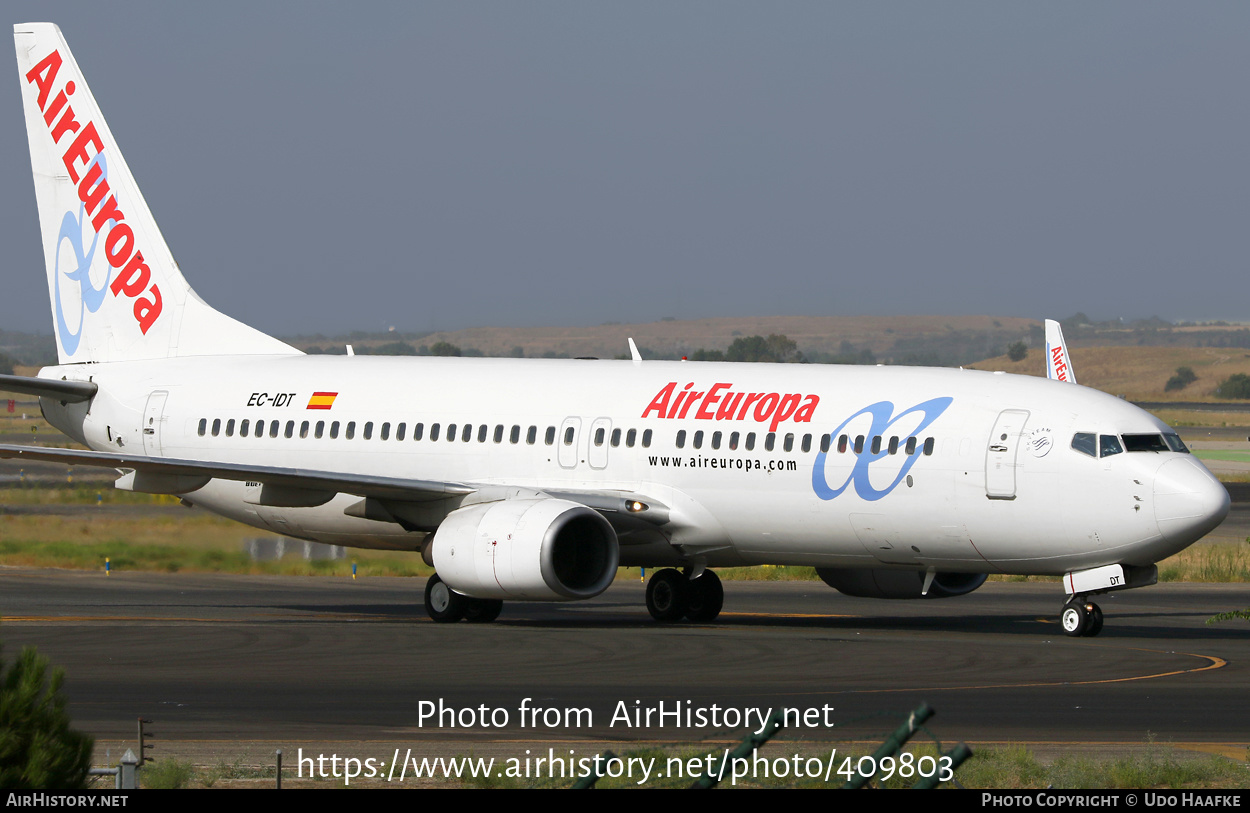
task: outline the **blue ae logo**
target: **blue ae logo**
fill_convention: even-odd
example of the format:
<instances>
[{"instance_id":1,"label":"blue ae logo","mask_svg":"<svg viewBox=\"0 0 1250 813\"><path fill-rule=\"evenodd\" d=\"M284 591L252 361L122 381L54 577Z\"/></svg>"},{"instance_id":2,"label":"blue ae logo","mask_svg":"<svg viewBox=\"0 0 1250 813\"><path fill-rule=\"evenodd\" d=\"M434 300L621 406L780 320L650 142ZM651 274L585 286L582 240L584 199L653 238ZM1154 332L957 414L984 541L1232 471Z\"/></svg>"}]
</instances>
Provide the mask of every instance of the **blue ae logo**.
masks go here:
<instances>
[{"instance_id":1,"label":"blue ae logo","mask_svg":"<svg viewBox=\"0 0 1250 813\"><path fill-rule=\"evenodd\" d=\"M853 484L857 495L867 501L879 500L893 491L904 479L921 456L918 448L914 454L890 454L884 443L878 443L876 452L871 450L871 438L886 437L897 424L898 428L892 433L897 436L917 437L945 411L953 401L952 397L943 396L919 403L894 415L894 404L889 401L881 401L863 408L849 417L830 434L835 441L847 426L862 416L870 416L870 426L864 434L868 441L859 453L853 453L854 463L841 486L831 487L826 476L826 464L830 455L823 451L818 454L813 466L812 487L817 496L824 500L833 500ZM887 458L902 462L892 480L883 488L874 487L871 477L873 465Z\"/></svg>"}]
</instances>

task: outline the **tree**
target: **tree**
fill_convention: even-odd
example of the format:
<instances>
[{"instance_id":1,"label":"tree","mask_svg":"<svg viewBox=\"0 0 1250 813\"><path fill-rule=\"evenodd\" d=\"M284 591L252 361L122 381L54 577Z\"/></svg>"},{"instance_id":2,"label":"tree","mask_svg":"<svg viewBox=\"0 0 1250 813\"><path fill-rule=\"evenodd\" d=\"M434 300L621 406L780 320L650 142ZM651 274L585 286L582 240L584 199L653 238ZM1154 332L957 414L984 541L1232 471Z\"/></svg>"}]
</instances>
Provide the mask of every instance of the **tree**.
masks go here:
<instances>
[{"instance_id":1,"label":"tree","mask_svg":"<svg viewBox=\"0 0 1250 813\"><path fill-rule=\"evenodd\" d=\"M444 341L439 341L428 348L428 355L448 357L453 356L457 357L462 355L461 348L451 343Z\"/></svg>"},{"instance_id":2,"label":"tree","mask_svg":"<svg viewBox=\"0 0 1250 813\"><path fill-rule=\"evenodd\" d=\"M78 789L86 786L94 742L88 735L72 730L61 690L64 677L63 669L54 669L48 679L48 661L28 646L8 670L0 660L0 789Z\"/></svg>"},{"instance_id":3,"label":"tree","mask_svg":"<svg viewBox=\"0 0 1250 813\"><path fill-rule=\"evenodd\" d=\"M1018 341L1008 346L1008 356L1011 361L1016 362L1024 360L1028 354L1028 347L1026 343L1022 341Z\"/></svg>"},{"instance_id":4,"label":"tree","mask_svg":"<svg viewBox=\"0 0 1250 813\"><path fill-rule=\"evenodd\" d=\"M1233 374L1218 386L1215 392L1216 397L1228 399L1250 399L1250 376L1243 374Z\"/></svg>"},{"instance_id":5,"label":"tree","mask_svg":"<svg viewBox=\"0 0 1250 813\"><path fill-rule=\"evenodd\" d=\"M735 362L803 363L805 361L795 342L782 334L771 334L766 338L758 335L736 338L724 354L725 360Z\"/></svg>"},{"instance_id":6,"label":"tree","mask_svg":"<svg viewBox=\"0 0 1250 813\"><path fill-rule=\"evenodd\" d=\"M1196 375L1190 367L1186 366L1181 366L1176 369L1176 374L1171 377L1165 385L1165 391L1173 391L1180 390L1197 379Z\"/></svg>"}]
</instances>

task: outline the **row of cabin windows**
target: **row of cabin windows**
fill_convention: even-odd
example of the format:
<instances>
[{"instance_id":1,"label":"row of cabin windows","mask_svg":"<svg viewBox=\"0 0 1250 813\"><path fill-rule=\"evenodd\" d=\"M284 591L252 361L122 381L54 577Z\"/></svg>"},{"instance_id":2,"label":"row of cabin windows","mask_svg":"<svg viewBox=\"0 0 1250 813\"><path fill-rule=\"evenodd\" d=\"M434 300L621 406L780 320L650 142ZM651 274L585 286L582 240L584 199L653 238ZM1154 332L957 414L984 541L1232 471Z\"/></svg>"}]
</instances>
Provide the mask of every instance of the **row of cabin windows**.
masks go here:
<instances>
[{"instance_id":1,"label":"row of cabin windows","mask_svg":"<svg viewBox=\"0 0 1250 813\"><path fill-rule=\"evenodd\" d=\"M449 423L445 427L439 423L429 424L428 438L431 442L442 439L453 443L459 435L461 442L471 442L475 434L478 443L485 443L490 436L494 443L503 443L506 431L509 443L520 444L523 427L515 424L509 430L503 425L496 425L492 431L487 424L475 425ZM382 440L404 441L407 434L407 422L399 422L392 427L391 422L383 422L378 429L378 437ZM243 419L237 423L237 434L241 437L262 437L266 435L266 421ZM270 438L284 437L291 438L296 435L296 421L287 420L284 429L280 420L268 421L267 433ZM639 432L635 429L623 430L614 428L611 437L611 446L621 446L622 436L626 447L633 448L639 441ZM307 438L311 432L315 439L326 437L327 421L317 421L314 426L310 421L301 421L297 432L300 438ZM425 423L414 423L412 427L411 437L413 441L422 441L426 436ZM349 421L342 427L344 439L355 439L358 423ZM525 431L525 441L529 446L537 443L538 427L531 425ZM549 425L544 432L544 443L548 446L555 445L557 428ZM361 435L367 441L374 437L375 423L370 421L363 424ZM339 438L341 425L338 420L328 423L328 438L335 439ZM224 436L229 437L236 435L236 419L229 419L224 422ZM566 427L562 441L565 446L573 445L575 437L575 427ZM223 433L223 420L213 419L211 425L211 435L217 437ZM641 447L646 448L651 445L653 433L649 428L641 433ZM201 418L198 427L198 435L203 436L210 433L209 419ZM595 433L595 445L603 445L605 430L601 428Z\"/></svg>"},{"instance_id":2,"label":"row of cabin windows","mask_svg":"<svg viewBox=\"0 0 1250 813\"><path fill-rule=\"evenodd\" d=\"M918 441L917 437L909 437L902 441L905 455L917 455ZM710 449L720 450L726 433L713 431L710 438ZM897 454L900 449L900 438L894 435L885 442L889 455ZM728 450L738 450L741 437L739 432L728 433L727 446ZM794 450L796 435L788 432L782 440L783 451L790 452ZM848 435L843 434L838 438L836 450L844 454L852 444ZM695 449L702 449L705 438L705 431L694 431L691 445ZM771 452L775 449L777 433L767 433L764 437L764 449ZM805 453L811 452L813 435L805 433L800 442L800 450ZM820 452L828 453L832 445L832 435L825 434L820 437ZM881 453L884 437L875 435L871 440L871 453L876 454ZM746 451L754 451L756 443L756 433L746 433L744 447ZM926 438L921 447L924 455L933 455L935 438ZM853 442L854 454L863 453L866 439L863 435L856 437ZM687 432L681 429L677 434L676 446L680 449L685 447Z\"/></svg>"}]
</instances>

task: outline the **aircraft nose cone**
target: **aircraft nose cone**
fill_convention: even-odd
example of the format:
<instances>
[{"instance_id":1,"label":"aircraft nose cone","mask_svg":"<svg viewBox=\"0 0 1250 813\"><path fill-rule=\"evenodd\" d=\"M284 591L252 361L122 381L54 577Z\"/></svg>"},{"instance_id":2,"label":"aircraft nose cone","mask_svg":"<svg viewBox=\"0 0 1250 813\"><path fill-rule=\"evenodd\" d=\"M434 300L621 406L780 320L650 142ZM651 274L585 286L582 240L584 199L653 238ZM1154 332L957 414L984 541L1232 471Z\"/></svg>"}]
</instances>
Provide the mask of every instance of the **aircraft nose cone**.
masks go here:
<instances>
[{"instance_id":1,"label":"aircraft nose cone","mask_svg":"<svg viewBox=\"0 0 1250 813\"><path fill-rule=\"evenodd\" d=\"M1170 542L1183 545L1196 541L1219 525L1228 514L1231 502L1227 489L1204 467L1189 458L1175 458L1165 463L1156 473L1154 487L1156 521L1163 536Z\"/></svg>"}]
</instances>

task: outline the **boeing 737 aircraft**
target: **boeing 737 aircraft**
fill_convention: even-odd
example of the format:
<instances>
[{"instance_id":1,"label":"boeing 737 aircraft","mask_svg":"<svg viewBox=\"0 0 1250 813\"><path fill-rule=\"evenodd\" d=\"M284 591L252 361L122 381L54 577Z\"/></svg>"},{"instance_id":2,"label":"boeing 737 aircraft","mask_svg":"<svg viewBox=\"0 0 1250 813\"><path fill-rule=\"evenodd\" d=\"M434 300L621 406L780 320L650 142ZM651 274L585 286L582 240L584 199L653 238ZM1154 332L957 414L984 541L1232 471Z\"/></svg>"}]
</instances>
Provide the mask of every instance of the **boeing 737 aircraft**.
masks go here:
<instances>
[{"instance_id":1,"label":"boeing 737 aircraft","mask_svg":"<svg viewBox=\"0 0 1250 813\"><path fill-rule=\"evenodd\" d=\"M972 592L992 573L1062 575L1067 597L1059 618L1068 635L1097 634L1103 623L1094 595L1156 582L1155 563L1195 542L1223 520L1229 494L1163 422L1121 400L1081 386L1037 378L955 369L711 363L624 361L310 356L210 308L185 281L58 27L35 22L15 26L15 41L59 360L33 378L4 376L0 388L38 395L47 420L91 451L3 445L0 456L117 468L119 489L170 495L241 522L289 536L355 547L419 551L438 571L426 586L425 607L435 621L492 621L506 600L580 600L603 593L621 565L661 568L647 583L647 608L657 620L711 621L722 608L723 590L712 568L770 563L814 566L829 585L847 594L885 598L952 597Z\"/></svg>"}]
</instances>

